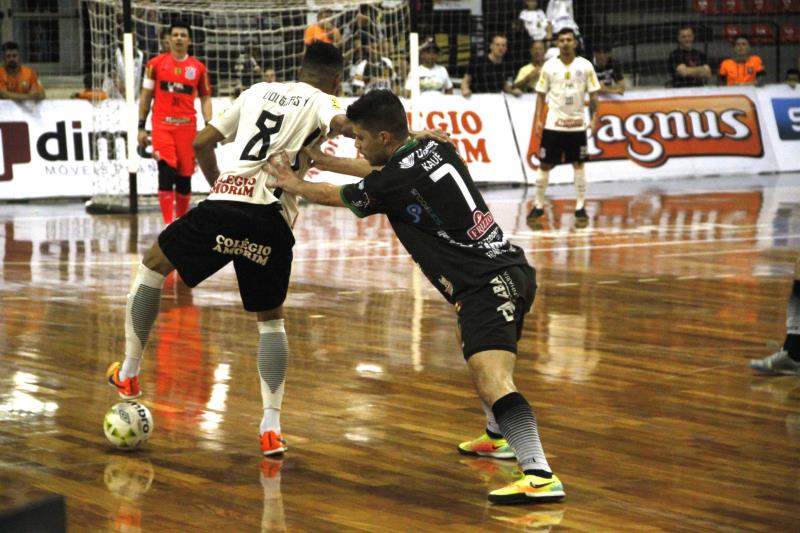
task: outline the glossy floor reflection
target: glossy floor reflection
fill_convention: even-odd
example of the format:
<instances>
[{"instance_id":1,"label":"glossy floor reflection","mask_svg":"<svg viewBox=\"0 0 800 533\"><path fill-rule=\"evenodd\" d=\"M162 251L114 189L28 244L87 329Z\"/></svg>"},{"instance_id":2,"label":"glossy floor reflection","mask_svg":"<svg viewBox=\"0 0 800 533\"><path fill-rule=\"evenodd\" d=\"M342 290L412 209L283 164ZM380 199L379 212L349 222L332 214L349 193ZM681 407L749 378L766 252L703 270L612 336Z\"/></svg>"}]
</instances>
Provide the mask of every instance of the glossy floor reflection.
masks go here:
<instances>
[{"instance_id":1,"label":"glossy floor reflection","mask_svg":"<svg viewBox=\"0 0 800 533\"><path fill-rule=\"evenodd\" d=\"M0 206L0 511L51 491L67 496L69 531L587 531L794 530L800 517L800 379L756 377L746 366L747 359L769 354L768 340L782 340L794 260L800 252L800 175L591 185L588 226L575 225L571 186L553 188L544 220L534 226L526 222L533 191L494 188L484 192L495 218L538 268L539 292L522 341L515 381L537 410L545 451L568 490L564 504L506 507L488 505L486 492L515 478L515 463L459 456L455 444L482 431L483 417L454 338L455 314L420 275L382 217L359 220L346 211L305 205L299 220L287 324L291 353L282 423L291 448L282 461L265 460L258 454L257 425L261 409L255 352L257 333L253 317L242 311L231 267L192 291L172 276L164 287L162 307L143 365L144 400L156 418L153 437L139 453L125 454L108 448L100 426L104 412L117 400L102 378L107 364L122 354L125 294L140 255L160 231L160 214L90 217L79 204Z\"/></svg>"}]
</instances>

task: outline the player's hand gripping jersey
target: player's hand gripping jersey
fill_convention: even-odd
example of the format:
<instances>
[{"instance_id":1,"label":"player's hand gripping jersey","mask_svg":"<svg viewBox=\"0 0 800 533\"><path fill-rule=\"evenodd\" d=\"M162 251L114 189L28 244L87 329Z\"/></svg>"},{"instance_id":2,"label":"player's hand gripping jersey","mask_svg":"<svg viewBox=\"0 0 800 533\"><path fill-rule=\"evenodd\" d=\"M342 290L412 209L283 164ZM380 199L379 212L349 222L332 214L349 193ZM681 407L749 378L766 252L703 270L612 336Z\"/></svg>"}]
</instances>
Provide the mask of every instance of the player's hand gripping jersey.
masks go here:
<instances>
[{"instance_id":1,"label":"player's hand gripping jersey","mask_svg":"<svg viewBox=\"0 0 800 533\"><path fill-rule=\"evenodd\" d=\"M237 158L222 170L212 189L208 200L225 200L259 204L282 203L284 216L291 227L297 215L297 198L269 185L274 182L262 166L273 153L285 152L292 162L292 167L300 176L308 172L309 162L307 157L297 155L301 148L315 143L327 136L332 118L343 112L337 98L327 94L305 83L259 83L244 91L223 115L213 120L209 123L227 138L234 136L234 143L231 149Z\"/></svg>"},{"instance_id":2,"label":"player's hand gripping jersey","mask_svg":"<svg viewBox=\"0 0 800 533\"><path fill-rule=\"evenodd\" d=\"M397 150L382 170L373 172L357 183L341 188L342 201L359 217L381 213L386 214L397 236L428 278L449 302L454 303L464 296L488 283L493 273L512 265L527 265L522 249L508 243L471 178L465 165L451 145L429 140L419 141L413 140Z\"/></svg>"}]
</instances>

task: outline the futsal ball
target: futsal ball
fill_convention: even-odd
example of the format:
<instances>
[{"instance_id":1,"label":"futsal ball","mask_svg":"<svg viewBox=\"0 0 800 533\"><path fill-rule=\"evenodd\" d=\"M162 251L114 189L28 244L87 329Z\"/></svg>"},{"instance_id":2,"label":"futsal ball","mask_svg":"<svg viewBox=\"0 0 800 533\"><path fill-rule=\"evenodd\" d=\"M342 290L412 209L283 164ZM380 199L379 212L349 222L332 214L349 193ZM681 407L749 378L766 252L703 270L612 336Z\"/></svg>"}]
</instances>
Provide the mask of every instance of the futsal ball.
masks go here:
<instances>
[{"instance_id":1,"label":"futsal ball","mask_svg":"<svg viewBox=\"0 0 800 533\"><path fill-rule=\"evenodd\" d=\"M154 425L152 416L148 408L139 402L127 401L113 405L105 415L103 425L105 435L109 442L117 448L131 450L136 449L146 441L152 433Z\"/></svg>"}]
</instances>

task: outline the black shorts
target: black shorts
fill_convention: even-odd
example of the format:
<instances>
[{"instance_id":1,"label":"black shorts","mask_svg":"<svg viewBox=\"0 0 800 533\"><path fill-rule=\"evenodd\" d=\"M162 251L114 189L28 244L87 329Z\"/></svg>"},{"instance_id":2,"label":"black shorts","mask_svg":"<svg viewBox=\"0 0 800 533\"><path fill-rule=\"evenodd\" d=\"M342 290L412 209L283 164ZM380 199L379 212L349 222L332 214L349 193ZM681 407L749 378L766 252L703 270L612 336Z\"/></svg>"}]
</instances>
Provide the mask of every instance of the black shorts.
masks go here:
<instances>
[{"instance_id":1,"label":"black shorts","mask_svg":"<svg viewBox=\"0 0 800 533\"><path fill-rule=\"evenodd\" d=\"M536 289L535 270L527 265L519 265L500 271L477 291L462 298L458 310L458 321L461 337L463 356L467 359L476 353L488 350L503 350L517 353L517 343L522 334L525 315L533 304Z\"/></svg>"},{"instance_id":2,"label":"black shorts","mask_svg":"<svg viewBox=\"0 0 800 533\"><path fill-rule=\"evenodd\" d=\"M239 202L206 200L164 229L158 239L159 245L165 255L177 269L183 281L190 287L194 287L233 260L243 306L246 310L255 312L269 310L280 306L286 298L291 270L292 250L295 240L291 230L280 211L280 204L256 205Z\"/></svg>"},{"instance_id":3,"label":"black shorts","mask_svg":"<svg viewBox=\"0 0 800 533\"><path fill-rule=\"evenodd\" d=\"M558 165L562 163L585 162L588 158L586 131L561 131L544 129L541 139L539 154L539 158L542 163L553 165Z\"/></svg>"}]
</instances>

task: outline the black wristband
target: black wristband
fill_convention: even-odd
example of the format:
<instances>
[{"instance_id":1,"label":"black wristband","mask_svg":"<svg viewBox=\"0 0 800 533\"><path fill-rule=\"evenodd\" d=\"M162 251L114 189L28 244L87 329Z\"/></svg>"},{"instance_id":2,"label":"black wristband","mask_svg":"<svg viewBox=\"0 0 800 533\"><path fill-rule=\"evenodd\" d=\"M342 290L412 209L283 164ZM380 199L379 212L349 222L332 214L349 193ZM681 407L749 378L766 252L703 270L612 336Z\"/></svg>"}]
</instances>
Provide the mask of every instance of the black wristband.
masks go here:
<instances>
[{"instance_id":1,"label":"black wristband","mask_svg":"<svg viewBox=\"0 0 800 533\"><path fill-rule=\"evenodd\" d=\"M145 129L146 121L147 120L139 120L138 125L138 129Z\"/></svg>"}]
</instances>

